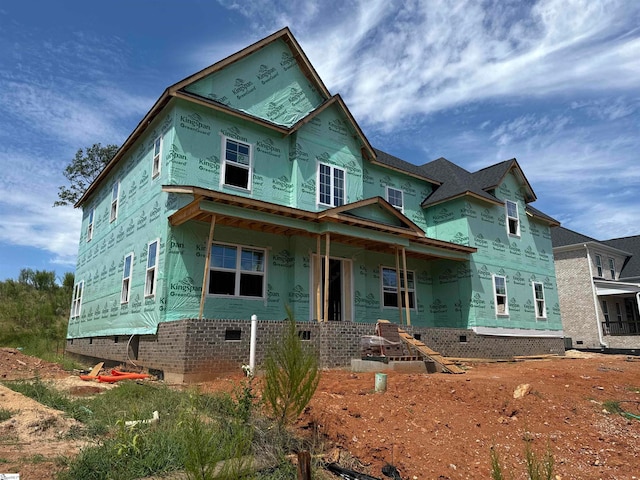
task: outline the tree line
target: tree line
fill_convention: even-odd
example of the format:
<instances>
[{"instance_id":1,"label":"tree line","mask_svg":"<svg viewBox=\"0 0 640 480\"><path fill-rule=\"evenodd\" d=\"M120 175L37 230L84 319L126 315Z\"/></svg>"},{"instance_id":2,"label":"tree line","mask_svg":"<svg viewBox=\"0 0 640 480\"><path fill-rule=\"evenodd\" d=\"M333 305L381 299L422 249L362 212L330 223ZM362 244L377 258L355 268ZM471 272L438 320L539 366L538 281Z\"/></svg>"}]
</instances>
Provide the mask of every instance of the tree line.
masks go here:
<instances>
[{"instance_id":1,"label":"tree line","mask_svg":"<svg viewBox=\"0 0 640 480\"><path fill-rule=\"evenodd\" d=\"M74 282L74 274L68 271L58 282L54 271L40 270L25 268L20 271L17 280L9 279L0 282L0 346L17 348L21 348L27 353L42 357L51 357L63 352Z\"/></svg>"}]
</instances>

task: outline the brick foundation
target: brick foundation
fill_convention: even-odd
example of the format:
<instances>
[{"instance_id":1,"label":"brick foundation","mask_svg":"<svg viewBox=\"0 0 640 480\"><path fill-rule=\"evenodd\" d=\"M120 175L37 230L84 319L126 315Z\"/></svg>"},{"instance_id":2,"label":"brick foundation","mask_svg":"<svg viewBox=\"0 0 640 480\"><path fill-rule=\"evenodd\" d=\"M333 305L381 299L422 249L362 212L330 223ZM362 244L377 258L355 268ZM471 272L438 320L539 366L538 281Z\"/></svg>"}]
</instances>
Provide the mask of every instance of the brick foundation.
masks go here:
<instances>
[{"instance_id":1,"label":"brick foundation","mask_svg":"<svg viewBox=\"0 0 640 480\"><path fill-rule=\"evenodd\" d=\"M171 383L195 382L204 380L229 371L239 371L241 365L249 363L250 321L231 321L186 319L159 324L157 335L80 338L67 341L66 351L73 355L94 359L102 359L121 363L132 362L143 367L164 372L164 378ZM562 338L480 336L470 330L437 328L417 328L404 326L406 332L416 335L429 347L448 357L481 358L510 358L516 355L564 354L564 342ZM352 358L360 358L362 336L374 334L375 324L346 322L314 323L301 322L297 324L303 338L319 352L320 363L323 368L348 367ZM257 321L256 363L258 367L263 361L271 340L279 338L286 323L279 321Z\"/></svg>"}]
</instances>

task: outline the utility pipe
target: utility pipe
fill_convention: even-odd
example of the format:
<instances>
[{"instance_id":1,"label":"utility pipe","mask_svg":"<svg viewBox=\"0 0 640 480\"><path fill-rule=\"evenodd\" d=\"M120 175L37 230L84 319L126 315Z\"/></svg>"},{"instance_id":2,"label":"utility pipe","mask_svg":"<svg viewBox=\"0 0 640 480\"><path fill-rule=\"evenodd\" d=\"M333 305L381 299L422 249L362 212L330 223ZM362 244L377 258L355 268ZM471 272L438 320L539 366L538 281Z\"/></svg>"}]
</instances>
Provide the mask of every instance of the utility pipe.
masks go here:
<instances>
[{"instance_id":1,"label":"utility pipe","mask_svg":"<svg viewBox=\"0 0 640 480\"><path fill-rule=\"evenodd\" d=\"M254 376L255 372L255 353L256 347L257 325L257 315L253 314L251 317L251 322L250 345L249 372L250 376Z\"/></svg>"}]
</instances>

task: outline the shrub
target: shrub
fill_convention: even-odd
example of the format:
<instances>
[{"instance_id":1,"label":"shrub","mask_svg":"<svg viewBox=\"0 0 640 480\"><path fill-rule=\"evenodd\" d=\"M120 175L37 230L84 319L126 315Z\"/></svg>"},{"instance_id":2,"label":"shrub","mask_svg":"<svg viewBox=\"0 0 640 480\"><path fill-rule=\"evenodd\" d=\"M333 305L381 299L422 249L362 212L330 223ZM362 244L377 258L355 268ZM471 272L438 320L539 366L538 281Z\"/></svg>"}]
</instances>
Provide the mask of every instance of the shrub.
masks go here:
<instances>
[{"instance_id":1,"label":"shrub","mask_svg":"<svg viewBox=\"0 0 640 480\"><path fill-rule=\"evenodd\" d=\"M292 422L300 415L311 399L318 385L320 377L317 354L304 346L298 336L295 322L291 310L287 308L288 321L282 336L279 340L271 344L267 352L265 363L265 384L263 392L263 398L280 429Z\"/></svg>"}]
</instances>

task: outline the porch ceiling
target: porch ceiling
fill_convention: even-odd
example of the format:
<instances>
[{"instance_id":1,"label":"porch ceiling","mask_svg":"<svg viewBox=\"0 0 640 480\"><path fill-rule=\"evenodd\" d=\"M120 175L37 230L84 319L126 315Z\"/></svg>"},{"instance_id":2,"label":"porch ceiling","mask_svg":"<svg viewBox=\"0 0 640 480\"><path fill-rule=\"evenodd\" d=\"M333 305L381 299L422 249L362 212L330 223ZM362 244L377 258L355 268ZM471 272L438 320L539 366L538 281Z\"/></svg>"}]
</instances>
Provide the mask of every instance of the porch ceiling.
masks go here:
<instances>
[{"instance_id":1,"label":"porch ceiling","mask_svg":"<svg viewBox=\"0 0 640 480\"><path fill-rule=\"evenodd\" d=\"M316 213L224 193L194 187L164 186L163 190L170 193L180 193L193 195L194 200L169 217L169 221L172 226L178 226L189 221L197 221L210 223L215 214L215 224L272 234L290 236L294 235L314 237L328 233L332 241L376 252L394 254L397 247L404 247L408 257L426 259L444 258L463 261L468 259L469 254L475 252L475 248L428 238L413 229L400 227L347 216L328 216L323 212Z\"/></svg>"}]
</instances>

